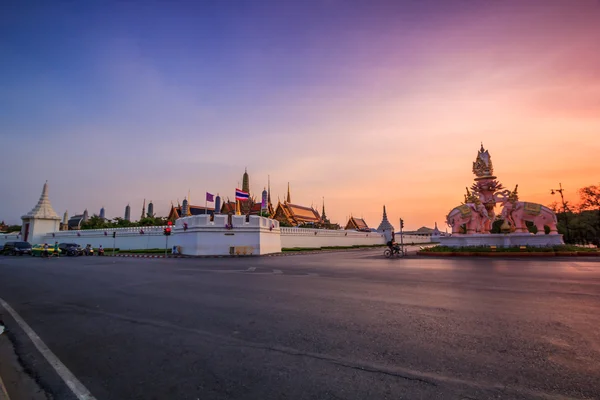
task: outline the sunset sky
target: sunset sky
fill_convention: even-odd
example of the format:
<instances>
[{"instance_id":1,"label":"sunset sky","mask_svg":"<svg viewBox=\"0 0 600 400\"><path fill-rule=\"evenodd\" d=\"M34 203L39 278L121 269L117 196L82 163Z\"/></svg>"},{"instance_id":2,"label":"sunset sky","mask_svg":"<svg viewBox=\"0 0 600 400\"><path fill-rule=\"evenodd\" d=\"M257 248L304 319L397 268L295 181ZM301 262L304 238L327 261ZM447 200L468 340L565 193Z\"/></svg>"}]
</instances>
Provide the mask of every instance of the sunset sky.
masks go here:
<instances>
[{"instance_id":1,"label":"sunset sky","mask_svg":"<svg viewBox=\"0 0 600 400\"><path fill-rule=\"evenodd\" d=\"M595 0L418 0L197 1L3 2L0 6L0 128L3 170L0 174L0 219L14 224L37 203L44 181L49 181L51 201L57 213L97 213L103 205L109 217L123 216L125 206L130 202L134 219L140 215L143 199L153 200L156 213L167 215L171 201L183 200L190 189L192 203L203 205L205 191L231 197L247 166L252 191L259 196L270 174L273 199L284 198L289 180L294 204L319 206L325 196L327 215L343 225L349 215L363 216L372 228L380 223L383 203L395 228L401 215L408 230L437 224L444 231L446 213L462 201L465 188L473 183L471 168L481 142L490 152L498 179L511 190L518 182L521 199L548 204L559 199L549 193L561 183L569 200L578 201L577 188L600 183L600 2Z\"/></svg>"}]
</instances>

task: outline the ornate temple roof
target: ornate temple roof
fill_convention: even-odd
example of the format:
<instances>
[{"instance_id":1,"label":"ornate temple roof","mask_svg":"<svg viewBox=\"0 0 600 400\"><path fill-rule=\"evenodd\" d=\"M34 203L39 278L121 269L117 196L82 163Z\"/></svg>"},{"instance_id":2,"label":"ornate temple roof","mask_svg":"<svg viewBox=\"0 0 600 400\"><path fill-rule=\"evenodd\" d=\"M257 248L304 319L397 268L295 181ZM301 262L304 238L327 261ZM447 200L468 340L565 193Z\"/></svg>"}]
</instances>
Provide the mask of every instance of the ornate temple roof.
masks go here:
<instances>
[{"instance_id":1,"label":"ornate temple roof","mask_svg":"<svg viewBox=\"0 0 600 400\"><path fill-rule=\"evenodd\" d=\"M212 215L214 212L214 208L210 207L199 206L193 205L188 205L188 216L203 215L207 214ZM184 206L180 205L178 206L172 206L167 219L170 221L174 221L182 216Z\"/></svg>"},{"instance_id":2,"label":"ornate temple roof","mask_svg":"<svg viewBox=\"0 0 600 400\"><path fill-rule=\"evenodd\" d=\"M351 216L348 221L345 228L347 230L355 230L366 231L370 231L370 229L364 219Z\"/></svg>"},{"instance_id":3,"label":"ornate temple roof","mask_svg":"<svg viewBox=\"0 0 600 400\"><path fill-rule=\"evenodd\" d=\"M383 215L382 220L378 228L377 229L378 232L383 232L384 230L389 231L393 231L394 229L393 225L388 221L385 204L383 207Z\"/></svg>"},{"instance_id":4,"label":"ornate temple roof","mask_svg":"<svg viewBox=\"0 0 600 400\"><path fill-rule=\"evenodd\" d=\"M32 218L45 219L60 220L60 218L55 211L52 206L49 200L48 193L48 185L46 181L43 187L43 191L37 204L29 213L22 217L23 218L31 219Z\"/></svg>"}]
</instances>

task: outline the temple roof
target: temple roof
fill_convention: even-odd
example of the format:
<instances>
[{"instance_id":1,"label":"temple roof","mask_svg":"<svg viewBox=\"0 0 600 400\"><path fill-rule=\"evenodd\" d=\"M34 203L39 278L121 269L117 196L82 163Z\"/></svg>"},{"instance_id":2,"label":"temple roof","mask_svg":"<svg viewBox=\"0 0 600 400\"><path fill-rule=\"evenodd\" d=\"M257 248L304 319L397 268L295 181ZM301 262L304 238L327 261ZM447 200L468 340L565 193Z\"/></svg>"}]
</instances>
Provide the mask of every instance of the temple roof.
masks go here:
<instances>
[{"instance_id":1,"label":"temple roof","mask_svg":"<svg viewBox=\"0 0 600 400\"><path fill-rule=\"evenodd\" d=\"M364 230L362 231L370 230L365 220L361 218L357 218L351 216L347 224L345 229L348 230Z\"/></svg>"},{"instance_id":2,"label":"temple roof","mask_svg":"<svg viewBox=\"0 0 600 400\"><path fill-rule=\"evenodd\" d=\"M286 203L285 206L287 209L298 222L317 222L321 219L317 211L312 208L298 205L294 204Z\"/></svg>"},{"instance_id":3,"label":"temple roof","mask_svg":"<svg viewBox=\"0 0 600 400\"><path fill-rule=\"evenodd\" d=\"M49 200L48 193L48 186L47 181L43 187L43 191L37 204L29 213L21 218L25 218L32 219L30 218L47 219L60 220L60 218L55 211L52 206Z\"/></svg>"},{"instance_id":4,"label":"temple roof","mask_svg":"<svg viewBox=\"0 0 600 400\"><path fill-rule=\"evenodd\" d=\"M198 206L192 205L188 205L189 212L191 216L198 215L204 215L209 214L209 215L214 213L214 208L210 207ZM181 216L183 206L179 205L178 207L173 206L169 214L168 219L170 220L180 218Z\"/></svg>"}]
</instances>

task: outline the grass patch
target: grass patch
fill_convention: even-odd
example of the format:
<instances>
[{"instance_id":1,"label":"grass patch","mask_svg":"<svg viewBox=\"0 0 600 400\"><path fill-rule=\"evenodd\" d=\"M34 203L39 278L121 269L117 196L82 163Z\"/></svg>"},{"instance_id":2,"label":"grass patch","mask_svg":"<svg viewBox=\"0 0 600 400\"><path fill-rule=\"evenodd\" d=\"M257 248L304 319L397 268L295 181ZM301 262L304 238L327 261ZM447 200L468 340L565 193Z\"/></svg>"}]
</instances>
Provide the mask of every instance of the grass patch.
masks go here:
<instances>
[{"instance_id":1,"label":"grass patch","mask_svg":"<svg viewBox=\"0 0 600 400\"><path fill-rule=\"evenodd\" d=\"M141 249L123 250L119 252L122 254L163 254L165 253L165 249L160 249L156 248L154 249ZM171 254L172 253L172 249L170 248L166 250L167 254Z\"/></svg>"},{"instance_id":2,"label":"grass patch","mask_svg":"<svg viewBox=\"0 0 600 400\"><path fill-rule=\"evenodd\" d=\"M378 244L376 245L364 245L342 246L327 246L316 248L301 248L297 247L293 248L282 248L282 252L297 252L310 251L333 250L345 250L349 249L368 248L376 248L387 247L383 244Z\"/></svg>"}]
</instances>

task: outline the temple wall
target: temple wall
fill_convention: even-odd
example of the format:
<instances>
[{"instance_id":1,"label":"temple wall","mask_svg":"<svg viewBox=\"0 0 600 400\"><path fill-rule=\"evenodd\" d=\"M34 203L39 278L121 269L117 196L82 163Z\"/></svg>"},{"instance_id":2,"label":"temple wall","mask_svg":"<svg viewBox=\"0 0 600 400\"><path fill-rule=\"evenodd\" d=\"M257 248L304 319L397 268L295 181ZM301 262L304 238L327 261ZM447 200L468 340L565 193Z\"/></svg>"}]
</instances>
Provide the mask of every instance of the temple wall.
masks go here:
<instances>
[{"instance_id":1,"label":"temple wall","mask_svg":"<svg viewBox=\"0 0 600 400\"><path fill-rule=\"evenodd\" d=\"M114 246L122 250L161 248L165 248L166 238L163 233L165 226L153 226L147 227L102 229L82 230L60 231L44 235L43 240L48 243L53 243L57 241L60 243L65 242L78 244L84 247L89 244L96 248L101 245L105 248L111 248ZM169 247L171 247L173 236L169 236ZM116 232L116 239L112 237L113 232ZM140 229L143 229L144 234L140 234Z\"/></svg>"},{"instance_id":2,"label":"temple wall","mask_svg":"<svg viewBox=\"0 0 600 400\"><path fill-rule=\"evenodd\" d=\"M21 236L17 234L8 235L6 234L0 234L0 245L4 245L6 242L17 241L22 241Z\"/></svg>"},{"instance_id":3,"label":"temple wall","mask_svg":"<svg viewBox=\"0 0 600 400\"><path fill-rule=\"evenodd\" d=\"M311 229L285 227L281 229L281 238L282 248L314 248L338 246L369 245L385 244L384 239L382 234L374 232L363 232L340 230L331 230Z\"/></svg>"},{"instance_id":4,"label":"temple wall","mask_svg":"<svg viewBox=\"0 0 600 400\"><path fill-rule=\"evenodd\" d=\"M248 223L245 216L232 216L232 226L227 226L228 220L227 215L216 215L212 222L209 215L198 215L178 219L173 227L172 235L168 237L168 248L179 245L183 254L192 255L267 254L280 252L282 248L314 248L344 246L385 244L382 234L375 232L360 232L356 231L311 229L280 227L278 221L258 216L250 216ZM59 231L45 234L39 242L55 243L55 241L77 243L84 247L89 244L97 248L100 244L105 248L117 247L122 250L135 250L157 248L165 248L167 238L163 234L165 226L68 231ZM404 243L427 243L432 238L418 235L404 235ZM15 236L5 240L1 234L0 241L17 240ZM116 231L116 240L111 236ZM397 234L396 241L401 240ZM145 234L139 233L141 228ZM184 230L184 223L188 225Z\"/></svg>"},{"instance_id":5,"label":"temple wall","mask_svg":"<svg viewBox=\"0 0 600 400\"><path fill-rule=\"evenodd\" d=\"M282 248L312 248L341 246L370 245L385 244L385 240L383 234L375 232L361 232L349 230L331 230L311 229L282 227L281 230L281 236ZM427 243L431 241L431 238L417 235L403 235L403 240L405 244L410 243ZM400 236L396 234L396 241L400 242Z\"/></svg>"},{"instance_id":6,"label":"temple wall","mask_svg":"<svg viewBox=\"0 0 600 400\"><path fill-rule=\"evenodd\" d=\"M177 219L174 230L175 234L173 243L180 247L182 255L259 255L277 253L281 251L280 227L278 221L263 217L251 216L246 223L246 216L232 216L232 225L227 227L228 219L227 215L215 215L213 222L208 215L200 215ZM187 224L187 229L184 229L184 224Z\"/></svg>"}]
</instances>

